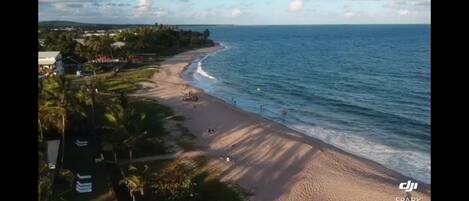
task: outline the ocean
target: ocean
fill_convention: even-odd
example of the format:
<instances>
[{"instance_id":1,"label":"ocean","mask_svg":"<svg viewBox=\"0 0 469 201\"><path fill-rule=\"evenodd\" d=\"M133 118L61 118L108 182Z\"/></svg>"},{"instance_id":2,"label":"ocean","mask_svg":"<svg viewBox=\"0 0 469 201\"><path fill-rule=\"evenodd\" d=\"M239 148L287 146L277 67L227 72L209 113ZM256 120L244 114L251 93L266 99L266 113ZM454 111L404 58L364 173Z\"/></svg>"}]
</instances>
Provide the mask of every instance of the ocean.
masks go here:
<instances>
[{"instance_id":1,"label":"ocean","mask_svg":"<svg viewBox=\"0 0 469 201\"><path fill-rule=\"evenodd\" d=\"M291 26L228 26L182 27L198 31L208 28L211 33L210 38L224 46L223 50L200 57L193 62L183 76L189 83L203 89L208 93L249 112L253 112L346 151L375 161L402 174L430 184L430 135L430 25L293 25Z\"/></svg>"}]
</instances>

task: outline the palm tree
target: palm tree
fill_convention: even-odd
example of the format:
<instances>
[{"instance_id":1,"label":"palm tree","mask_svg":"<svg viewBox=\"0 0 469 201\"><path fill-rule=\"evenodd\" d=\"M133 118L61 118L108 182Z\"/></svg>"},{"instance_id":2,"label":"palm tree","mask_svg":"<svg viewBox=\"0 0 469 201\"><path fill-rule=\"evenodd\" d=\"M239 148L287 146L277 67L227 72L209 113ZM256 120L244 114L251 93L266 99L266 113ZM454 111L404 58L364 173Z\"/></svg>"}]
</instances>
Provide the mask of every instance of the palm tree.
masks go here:
<instances>
[{"instance_id":1,"label":"palm tree","mask_svg":"<svg viewBox=\"0 0 469 201\"><path fill-rule=\"evenodd\" d=\"M96 103L96 95L97 85L99 85L98 81L95 79L89 79L86 81L86 85L82 86L81 88L76 94L77 99L81 102L90 107L91 124L91 128L93 136L96 134L96 107L95 109Z\"/></svg>"},{"instance_id":2,"label":"palm tree","mask_svg":"<svg viewBox=\"0 0 469 201\"><path fill-rule=\"evenodd\" d=\"M128 134L128 133L124 125L125 122L124 117L124 110L121 105L116 103L112 100L110 100L106 108L107 111L104 115L107 124L102 127L112 131L113 132L106 132L102 135L102 150L112 152L114 156L114 160L117 164L117 152L118 148L122 145L122 142Z\"/></svg>"},{"instance_id":3,"label":"palm tree","mask_svg":"<svg viewBox=\"0 0 469 201\"><path fill-rule=\"evenodd\" d=\"M133 201L135 201L134 191L135 192L139 192L143 197L144 193L144 188L148 185L149 177L149 173L148 169L149 169L147 165L146 165L142 168L144 169L139 169L133 166L129 166L128 173L126 177L120 181L120 184L124 184L127 188L129 191L130 196L132 197Z\"/></svg>"},{"instance_id":4,"label":"palm tree","mask_svg":"<svg viewBox=\"0 0 469 201\"><path fill-rule=\"evenodd\" d=\"M80 113L80 108L78 104L74 104L74 96L72 95L71 84L70 80L66 79L65 76L53 76L45 81L39 102L40 102L38 116L39 114L38 122L42 130L44 124L52 125L60 131L62 139L62 146L61 163L63 167L64 154L65 152L65 139L68 123L70 113L74 112Z\"/></svg>"},{"instance_id":5,"label":"palm tree","mask_svg":"<svg viewBox=\"0 0 469 201\"><path fill-rule=\"evenodd\" d=\"M137 140L137 136L132 136L128 137L125 141L124 139L123 143L126 147L129 153L129 160L131 164L132 162L133 149L135 148Z\"/></svg>"},{"instance_id":6,"label":"palm tree","mask_svg":"<svg viewBox=\"0 0 469 201\"><path fill-rule=\"evenodd\" d=\"M45 163L44 153L40 151L38 156L38 163L39 161L38 168L38 200L41 201L47 200L47 199L50 194L50 188L52 184L51 178L48 176L49 169L46 162Z\"/></svg>"},{"instance_id":7,"label":"palm tree","mask_svg":"<svg viewBox=\"0 0 469 201\"><path fill-rule=\"evenodd\" d=\"M63 108L59 106L55 103L52 101L41 101L41 99L39 100L38 111L38 125L40 137L44 137L44 131L54 128L58 130L62 130L62 125L61 116L62 118L64 112Z\"/></svg>"},{"instance_id":8,"label":"palm tree","mask_svg":"<svg viewBox=\"0 0 469 201\"><path fill-rule=\"evenodd\" d=\"M207 29L205 29L203 33L204 40L208 40L207 39L210 35L210 31Z\"/></svg>"},{"instance_id":9,"label":"palm tree","mask_svg":"<svg viewBox=\"0 0 469 201\"><path fill-rule=\"evenodd\" d=\"M128 106L128 101L127 97L122 93L119 98L120 104L116 104L108 106L108 111L105 115L107 121L111 128L115 131L114 135L125 138L122 142L129 152L129 159L132 160L132 154L138 139L142 133L143 127L142 123L145 118L145 114L138 112L134 109Z\"/></svg>"},{"instance_id":10,"label":"palm tree","mask_svg":"<svg viewBox=\"0 0 469 201\"><path fill-rule=\"evenodd\" d=\"M114 135L114 133L108 132L107 134L103 136L102 143L102 150L108 152L112 152L112 153L114 157L114 162L117 163L117 150L120 145L121 145L121 140L120 142L119 136Z\"/></svg>"},{"instance_id":11,"label":"palm tree","mask_svg":"<svg viewBox=\"0 0 469 201\"><path fill-rule=\"evenodd\" d=\"M86 71L90 71L93 72L93 76L96 76L96 72L101 70L100 66L96 63L89 63L85 65L85 69Z\"/></svg>"}]
</instances>

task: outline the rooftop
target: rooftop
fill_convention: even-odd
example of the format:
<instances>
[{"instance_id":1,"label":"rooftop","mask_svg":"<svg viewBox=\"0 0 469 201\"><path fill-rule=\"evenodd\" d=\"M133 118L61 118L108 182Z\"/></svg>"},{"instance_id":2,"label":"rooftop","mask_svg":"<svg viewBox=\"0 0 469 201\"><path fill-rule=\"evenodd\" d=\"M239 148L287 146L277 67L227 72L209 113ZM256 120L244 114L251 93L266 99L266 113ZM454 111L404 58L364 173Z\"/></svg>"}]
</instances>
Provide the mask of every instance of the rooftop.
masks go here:
<instances>
[{"instance_id":1,"label":"rooftop","mask_svg":"<svg viewBox=\"0 0 469 201\"><path fill-rule=\"evenodd\" d=\"M38 59L52 59L57 57L60 53L59 51L39 51L38 54Z\"/></svg>"}]
</instances>

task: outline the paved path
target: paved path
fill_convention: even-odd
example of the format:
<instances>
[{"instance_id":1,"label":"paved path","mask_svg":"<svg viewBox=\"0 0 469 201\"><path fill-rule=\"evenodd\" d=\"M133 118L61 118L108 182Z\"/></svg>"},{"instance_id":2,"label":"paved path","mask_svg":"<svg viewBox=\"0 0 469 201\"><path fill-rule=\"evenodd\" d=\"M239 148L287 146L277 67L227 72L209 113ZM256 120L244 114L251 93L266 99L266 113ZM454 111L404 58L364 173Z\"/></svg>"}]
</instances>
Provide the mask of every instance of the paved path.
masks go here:
<instances>
[{"instance_id":1,"label":"paved path","mask_svg":"<svg viewBox=\"0 0 469 201\"><path fill-rule=\"evenodd\" d=\"M186 152L180 151L173 154L158 155L154 156L144 157L133 159L132 161L128 160L125 160L119 161L119 164L127 164L131 162L135 163L136 162L145 162L149 161L162 160L173 159L183 157L195 157L204 155L208 154L204 151L194 151ZM113 164L113 161L104 161L107 162L112 162Z\"/></svg>"}]
</instances>

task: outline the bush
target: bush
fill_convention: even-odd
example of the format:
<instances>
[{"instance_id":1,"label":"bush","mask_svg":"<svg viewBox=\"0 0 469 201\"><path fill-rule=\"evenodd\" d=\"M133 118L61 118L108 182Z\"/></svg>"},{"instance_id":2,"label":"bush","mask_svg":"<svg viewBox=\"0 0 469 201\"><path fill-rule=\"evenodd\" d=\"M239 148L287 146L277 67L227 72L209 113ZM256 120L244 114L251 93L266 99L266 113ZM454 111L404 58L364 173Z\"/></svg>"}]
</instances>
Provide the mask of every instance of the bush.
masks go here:
<instances>
[{"instance_id":1,"label":"bush","mask_svg":"<svg viewBox=\"0 0 469 201\"><path fill-rule=\"evenodd\" d=\"M152 187L153 193L155 196L156 200L187 200L194 196L193 192L194 184L192 181L191 168L186 165L178 163L171 163L160 172L157 175L154 179Z\"/></svg>"}]
</instances>

